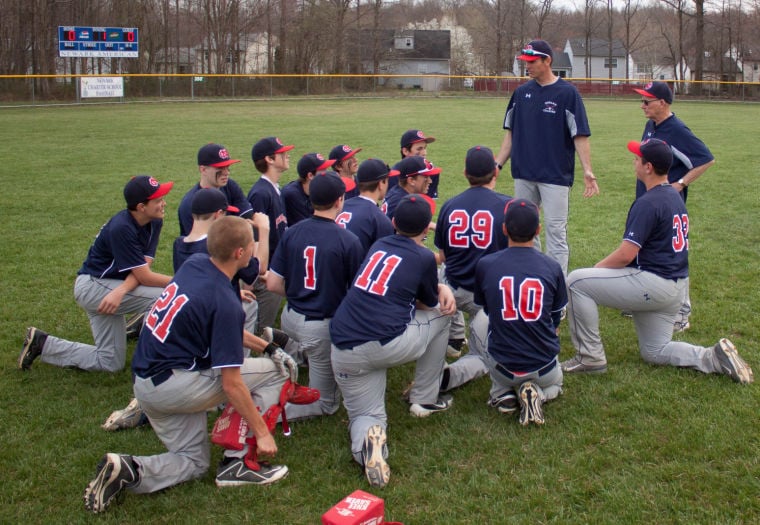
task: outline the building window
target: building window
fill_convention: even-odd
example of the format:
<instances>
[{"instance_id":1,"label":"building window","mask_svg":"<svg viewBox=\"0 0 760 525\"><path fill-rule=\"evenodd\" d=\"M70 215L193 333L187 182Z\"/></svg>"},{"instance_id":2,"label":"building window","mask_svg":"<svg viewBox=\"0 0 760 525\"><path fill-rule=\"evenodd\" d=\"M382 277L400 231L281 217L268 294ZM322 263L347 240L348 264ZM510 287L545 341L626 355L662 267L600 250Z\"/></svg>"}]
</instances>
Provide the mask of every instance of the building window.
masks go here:
<instances>
[{"instance_id":1,"label":"building window","mask_svg":"<svg viewBox=\"0 0 760 525\"><path fill-rule=\"evenodd\" d=\"M651 64L637 64L637 73L640 74L651 75L653 68Z\"/></svg>"},{"instance_id":2,"label":"building window","mask_svg":"<svg viewBox=\"0 0 760 525\"><path fill-rule=\"evenodd\" d=\"M617 68L617 58L611 58L613 59L605 58L604 63L604 68L608 69L609 68Z\"/></svg>"}]
</instances>

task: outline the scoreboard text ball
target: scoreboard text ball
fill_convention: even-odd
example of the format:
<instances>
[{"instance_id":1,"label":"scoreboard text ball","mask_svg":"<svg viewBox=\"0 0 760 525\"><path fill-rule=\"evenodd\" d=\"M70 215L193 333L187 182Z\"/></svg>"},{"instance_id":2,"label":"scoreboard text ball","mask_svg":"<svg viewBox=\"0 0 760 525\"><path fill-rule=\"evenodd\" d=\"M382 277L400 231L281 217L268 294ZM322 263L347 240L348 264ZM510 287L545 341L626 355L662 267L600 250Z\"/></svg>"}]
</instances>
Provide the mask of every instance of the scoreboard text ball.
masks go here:
<instances>
[{"instance_id":1,"label":"scoreboard text ball","mask_svg":"<svg viewBox=\"0 0 760 525\"><path fill-rule=\"evenodd\" d=\"M137 58L139 49L138 34L138 28L95 27L87 26L58 26L59 52L59 57L120 57Z\"/></svg>"}]
</instances>

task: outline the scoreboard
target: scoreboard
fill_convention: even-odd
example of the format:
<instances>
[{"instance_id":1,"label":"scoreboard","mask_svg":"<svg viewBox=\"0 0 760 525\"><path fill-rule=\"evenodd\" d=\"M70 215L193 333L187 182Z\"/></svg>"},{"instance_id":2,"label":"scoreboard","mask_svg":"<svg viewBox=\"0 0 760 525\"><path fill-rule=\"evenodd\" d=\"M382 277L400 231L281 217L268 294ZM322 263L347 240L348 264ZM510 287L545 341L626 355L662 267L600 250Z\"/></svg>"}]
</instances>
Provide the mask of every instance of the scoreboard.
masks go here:
<instances>
[{"instance_id":1,"label":"scoreboard","mask_svg":"<svg viewBox=\"0 0 760 525\"><path fill-rule=\"evenodd\" d=\"M58 26L59 57L83 57L114 58L118 57L137 58L139 49L138 28L95 27L89 26Z\"/></svg>"}]
</instances>

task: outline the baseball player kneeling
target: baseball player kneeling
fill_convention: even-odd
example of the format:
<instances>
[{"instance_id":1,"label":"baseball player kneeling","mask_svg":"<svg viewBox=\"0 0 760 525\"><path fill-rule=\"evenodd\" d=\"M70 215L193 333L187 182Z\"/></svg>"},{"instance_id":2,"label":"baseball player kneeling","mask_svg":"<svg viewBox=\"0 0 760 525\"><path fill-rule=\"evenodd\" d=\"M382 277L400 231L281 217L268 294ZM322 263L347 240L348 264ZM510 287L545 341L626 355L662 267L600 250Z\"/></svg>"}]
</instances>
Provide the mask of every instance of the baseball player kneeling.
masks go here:
<instances>
[{"instance_id":1,"label":"baseball player kneeling","mask_svg":"<svg viewBox=\"0 0 760 525\"><path fill-rule=\"evenodd\" d=\"M395 212L393 223L397 233L380 239L374 243L361 266L352 286L333 317L330 327L332 342L332 366L348 413L352 455L363 466L369 483L376 487L384 487L390 479L390 469L386 461L388 455L386 430L387 418L385 406L386 370L416 360L415 380L409 396L413 416L422 417L450 408L451 398L439 398L440 382L444 365L450 317L456 310L453 294L447 286L438 283L435 258L432 252L423 245L432 215L430 206L421 195L408 195L401 200Z\"/></svg>"},{"instance_id":2,"label":"baseball player kneeling","mask_svg":"<svg viewBox=\"0 0 760 525\"><path fill-rule=\"evenodd\" d=\"M208 254L192 255L182 266L149 313L132 361L135 396L148 417L155 432L169 452L152 456L135 456L108 452L99 464L97 475L85 489L85 508L96 513L105 510L114 497L126 488L135 493L150 493L203 476L209 467L211 456L208 434L207 410L225 402L230 403L246 422L256 440L257 455L272 456L277 453L277 445L257 407L269 407L278 403L283 384L297 373L296 364L280 349L272 347L270 358L244 358L244 313L231 281L236 272L249 264L254 246L251 224L240 217L224 217L214 222L208 233ZM216 485L221 486L274 483L288 474L287 466L259 462L253 470L245 460L248 450L245 446L240 450L227 450L217 472Z\"/></svg>"},{"instance_id":3,"label":"baseball player kneeling","mask_svg":"<svg viewBox=\"0 0 760 525\"><path fill-rule=\"evenodd\" d=\"M515 412L519 403L521 409L519 419L521 425L544 423L542 403L557 397L562 391L563 376L557 357L560 351L560 344L557 332L562 310L567 305L567 292L563 273L559 263L534 248L534 238L540 232L538 207L530 201L523 199L514 199L508 202L504 214L504 232L508 237L509 248L482 257L476 266L474 302L483 306L489 322L489 328L485 358L492 382L489 404L503 413ZM472 324L476 326L483 321L477 317Z\"/></svg>"}]
</instances>

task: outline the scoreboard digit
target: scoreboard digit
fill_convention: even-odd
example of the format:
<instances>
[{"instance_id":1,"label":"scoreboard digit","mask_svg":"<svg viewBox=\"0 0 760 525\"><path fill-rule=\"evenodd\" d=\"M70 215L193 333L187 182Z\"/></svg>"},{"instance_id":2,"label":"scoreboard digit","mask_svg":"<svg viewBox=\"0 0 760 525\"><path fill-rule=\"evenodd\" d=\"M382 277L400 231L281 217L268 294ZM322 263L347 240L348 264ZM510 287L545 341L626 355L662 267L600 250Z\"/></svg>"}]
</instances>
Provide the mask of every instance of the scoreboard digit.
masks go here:
<instances>
[{"instance_id":1,"label":"scoreboard digit","mask_svg":"<svg viewBox=\"0 0 760 525\"><path fill-rule=\"evenodd\" d=\"M96 57L105 58L118 57L137 58L139 51L138 28L75 26L58 26L59 57Z\"/></svg>"}]
</instances>

